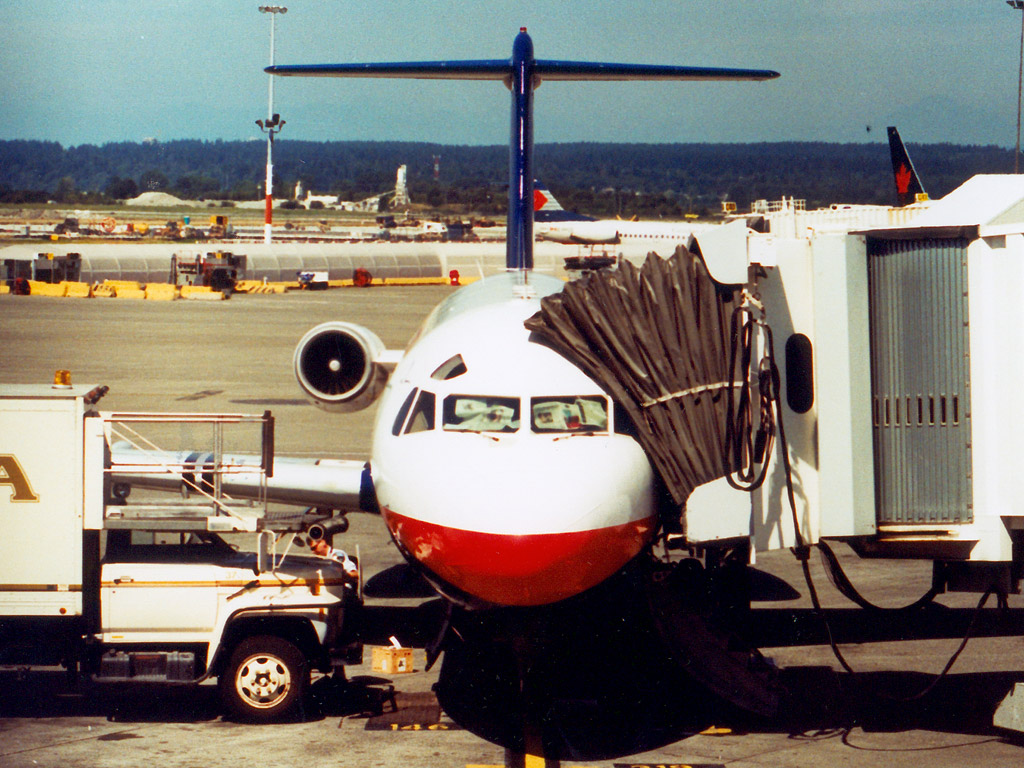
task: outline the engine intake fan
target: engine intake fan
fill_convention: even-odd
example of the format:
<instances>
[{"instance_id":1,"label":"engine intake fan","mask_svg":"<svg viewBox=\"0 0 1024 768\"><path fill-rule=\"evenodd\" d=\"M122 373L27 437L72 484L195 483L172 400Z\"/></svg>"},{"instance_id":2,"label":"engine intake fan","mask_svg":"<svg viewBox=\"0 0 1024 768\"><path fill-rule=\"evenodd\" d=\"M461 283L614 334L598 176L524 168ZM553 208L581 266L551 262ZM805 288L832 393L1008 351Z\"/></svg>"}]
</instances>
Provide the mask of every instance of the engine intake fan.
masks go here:
<instances>
[{"instance_id":1,"label":"engine intake fan","mask_svg":"<svg viewBox=\"0 0 1024 768\"><path fill-rule=\"evenodd\" d=\"M298 343L294 355L294 369L300 387L315 405L328 411L341 412L357 411L373 403L384 389L391 367L384 360L386 349L378 336L365 327L345 322L328 322L319 325L307 332Z\"/></svg>"}]
</instances>

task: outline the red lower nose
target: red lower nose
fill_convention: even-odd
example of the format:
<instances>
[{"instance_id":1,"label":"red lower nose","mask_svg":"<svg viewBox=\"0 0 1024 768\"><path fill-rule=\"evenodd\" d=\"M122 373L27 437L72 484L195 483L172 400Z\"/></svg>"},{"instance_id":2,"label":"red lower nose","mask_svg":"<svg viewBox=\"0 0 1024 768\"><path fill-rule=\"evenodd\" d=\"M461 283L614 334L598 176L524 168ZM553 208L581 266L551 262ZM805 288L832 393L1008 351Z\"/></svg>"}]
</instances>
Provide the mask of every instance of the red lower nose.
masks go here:
<instances>
[{"instance_id":1,"label":"red lower nose","mask_svg":"<svg viewBox=\"0 0 1024 768\"><path fill-rule=\"evenodd\" d=\"M519 535L487 533L450 528L413 519L384 508L385 521L395 537L407 551L435 575L468 594L497 605L524 606L548 604L574 596L604 581L639 553L649 541L654 531L654 518L586 531Z\"/></svg>"}]
</instances>

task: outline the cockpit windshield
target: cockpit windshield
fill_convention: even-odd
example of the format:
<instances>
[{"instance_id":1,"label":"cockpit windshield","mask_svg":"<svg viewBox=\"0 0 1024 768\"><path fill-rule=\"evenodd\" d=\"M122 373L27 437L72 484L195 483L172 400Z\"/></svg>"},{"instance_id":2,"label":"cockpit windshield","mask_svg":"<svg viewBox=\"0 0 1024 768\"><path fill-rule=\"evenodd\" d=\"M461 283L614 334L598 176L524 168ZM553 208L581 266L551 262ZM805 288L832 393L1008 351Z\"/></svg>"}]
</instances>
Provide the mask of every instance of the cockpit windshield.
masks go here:
<instances>
[{"instance_id":1,"label":"cockpit windshield","mask_svg":"<svg viewBox=\"0 0 1024 768\"><path fill-rule=\"evenodd\" d=\"M516 432L520 425L520 402L518 398L465 395L450 395L443 400L443 429L447 431L482 432Z\"/></svg>"},{"instance_id":2,"label":"cockpit windshield","mask_svg":"<svg viewBox=\"0 0 1024 768\"><path fill-rule=\"evenodd\" d=\"M531 397L532 431L540 433L583 433L604 432L608 430L608 400L602 396L560 396L556 397Z\"/></svg>"}]
</instances>

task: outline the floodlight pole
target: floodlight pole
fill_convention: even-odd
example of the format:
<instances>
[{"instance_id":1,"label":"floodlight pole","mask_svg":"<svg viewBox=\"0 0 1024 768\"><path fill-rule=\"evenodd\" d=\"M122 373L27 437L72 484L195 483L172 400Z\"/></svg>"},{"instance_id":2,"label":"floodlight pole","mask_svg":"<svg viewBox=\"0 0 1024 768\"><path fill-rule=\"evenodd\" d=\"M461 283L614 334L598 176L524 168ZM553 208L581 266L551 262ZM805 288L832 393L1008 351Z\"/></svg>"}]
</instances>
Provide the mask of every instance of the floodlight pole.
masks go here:
<instances>
[{"instance_id":1,"label":"floodlight pole","mask_svg":"<svg viewBox=\"0 0 1024 768\"><path fill-rule=\"evenodd\" d=\"M1014 173L1018 174L1019 170L1021 124L1021 112L1022 86L1024 86L1024 0L1006 0L1008 5L1013 9L1022 11L1021 16L1020 54L1019 61L1018 84L1017 129L1016 142L1014 160Z\"/></svg>"},{"instance_id":2,"label":"floodlight pole","mask_svg":"<svg viewBox=\"0 0 1024 768\"><path fill-rule=\"evenodd\" d=\"M268 136L265 187L265 209L264 242L269 245L272 241L273 172L272 159L272 153L274 134L280 131L285 122L273 110L274 77L269 75L268 96L268 110L266 122L257 119L257 123ZM271 22L270 31L270 66L274 66L275 34L275 21L277 13L283 14L287 12L287 8L283 6L259 6L260 13L269 13Z\"/></svg>"}]
</instances>

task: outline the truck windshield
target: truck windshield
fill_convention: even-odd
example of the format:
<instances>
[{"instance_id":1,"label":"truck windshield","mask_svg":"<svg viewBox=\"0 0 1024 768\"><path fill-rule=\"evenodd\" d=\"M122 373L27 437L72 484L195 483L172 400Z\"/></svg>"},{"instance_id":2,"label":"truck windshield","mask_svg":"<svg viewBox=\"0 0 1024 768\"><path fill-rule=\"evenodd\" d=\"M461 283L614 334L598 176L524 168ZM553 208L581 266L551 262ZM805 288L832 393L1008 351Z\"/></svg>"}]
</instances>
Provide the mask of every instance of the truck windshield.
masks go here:
<instances>
[{"instance_id":1,"label":"truck windshield","mask_svg":"<svg viewBox=\"0 0 1024 768\"><path fill-rule=\"evenodd\" d=\"M443 400L443 429L447 431L482 432L515 432L520 426L520 402L518 398L465 395L450 395Z\"/></svg>"},{"instance_id":2,"label":"truck windshield","mask_svg":"<svg viewBox=\"0 0 1024 768\"><path fill-rule=\"evenodd\" d=\"M531 397L531 427L534 432L545 433L583 433L604 432L608 430L608 407L607 398L600 396L560 396L556 397Z\"/></svg>"}]
</instances>

